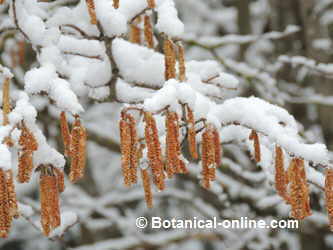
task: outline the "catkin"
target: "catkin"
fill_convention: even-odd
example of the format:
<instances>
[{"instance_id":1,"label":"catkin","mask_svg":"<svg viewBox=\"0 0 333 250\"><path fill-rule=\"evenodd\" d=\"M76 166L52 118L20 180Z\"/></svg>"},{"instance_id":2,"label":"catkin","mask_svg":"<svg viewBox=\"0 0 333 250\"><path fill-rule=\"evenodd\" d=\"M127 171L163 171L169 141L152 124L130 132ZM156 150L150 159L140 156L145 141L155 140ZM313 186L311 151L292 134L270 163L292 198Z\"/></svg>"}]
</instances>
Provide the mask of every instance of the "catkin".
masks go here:
<instances>
[{"instance_id":1,"label":"catkin","mask_svg":"<svg viewBox=\"0 0 333 250\"><path fill-rule=\"evenodd\" d=\"M5 172L4 170L0 168L0 237L5 239L8 235L11 224L10 207L9 208L8 195L8 191L6 177Z\"/></svg>"},{"instance_id":2,"label":"catkin","mask_svg":"<svg viewBox=\"0 0 333 250\"><path fill-rule=\"evenodd\" d=\"M304 161L297 158L291 160L290 165L288 169L288 173L290 184L289 202L292 208L291 216L296 219L303 219L311 214L309 195L308 190L305 173L304 166Z\"/></svg>"},{"instance_id":3,"label":"catkin","mask_svg":"<svg viewBox=\"0 0 333 250\"><path fill-rule=\"evenodd\" d=\"M148 208L152 208L153 206L153 198L151 188L150 179L149 174L147 169L141 169L141 173L143 185L145 197L145 200Z\"/></svg>"},{"instance_id":4,"label":"catkin","mask_svg":"<svg viewBox=\"0 0 333 250\"><path fill-rule=\"evenodd\" d=\"M151 168L153 176L153 181L159 190L163 190L165 188L163 166L161 149L158 134L156 123L155 119L154 118L150 112L146 112L144 113L145 125L145 135L147 147L149 164Z\"/></svg>"},{"instance_id":5,"label":"catkin","mask_svg":"<svg viewBox=\"0 0 333 250\"><path fill-rule=\"evenodd\" d=\"M254 130L252 130L250 135L249 138L251 140L253 140L254 150L255 154L254 158L257 163L261 161L261 155L260 146L259 137L256 131Z\"/></svg>"},{"instance_id":6,"label":"catkin","mask_svg":"<svg viewBox=\"0 0 333 250\"><path fill-rule=\"evenodd\" d=\"M90 19L91 24L96 25L97 23L97 19L96 15L95 6L94 0L86 0L86 2Z\"/></svg>"},{"instance_id":7,"label":"catkin","mask_svg":"<svg viewBox=\"0 0 333 250\"><path fill-rule=\"evenodd\" d=\"M211 124L207 124L209 125L206 125L205 130L202 134L202 179L201 183L203 187L208 189L210 186L210 181L214 179L215 177L215 170L216 166L215 159L215 152L214 141L213 128Z\"/></svg>"},{"instance_id":8,"label":"catkin","mask_svg":"<svg viewBox=\"0 0 333 250\"><path fill-rule=\"evenodd\" d=\"M86 161L86 131L82 124L81 123L80 118L77 116L74 123L71 133L72 142L71 143L71 165L69 177L70 181L74 183L78 181L79 179L83 178L85 169Z\"/></svg>"},{"instance_id":9,"label":"catkin","mask_svg":"<svg viewBox=\"0 0 333 250\"><path fill-rule=\"evenodd\" d=\"M175 68L176 64L176 54L175 54L173 42L169 39L166 39L164 42L164 46L165 64L165 80L170 80L168 79L176 78L176 72Z\"/></svg>"},{"instance_id":10,"label":"catkin","mask_svg":"<svg viewBox=\"0 0 333 250\"><path fill-rule=\"evenodd\" d=\"M18 218L19 217L18 206L16 196L15 188L12 170L8 170L5 172L6 178L6 182L8 194L9 212L10 217Z\"/></svg>"},{"instance_id":11,"label":"catkin","mask_svg":"<svg viewBox=\"0 0 333 250\"><path fill-rule=\"evenodd\" d=\"M218 131L215 127L212 132L213 136L213 140L215 153L214 155L215 157L215 161L216 167L219 167L221 165L222 149L221 145L220 136Z\"/></svg>"},{"instance_id":12,"label":"catkin","mask_svg":"<svg viewBox=\"0 0 333 250\"><path fill-rule=\"evenodd\" d=\"M187 122L188 132L187 137L189 146L189 150L190 154L193 159L198 159L198 154L196 144L196 137L195 124L194 115L192 110L187 104L186 106L186 110L187 118L186 116Z\"/></svg>"},{"instance_id":13,"label":"catkin","mask_svg":"<svg viewBox=\"0 0 333 250\"><path fill-rule=\"evenodd\" d=\"M179 81L183 82L186 81L186 76L185 59L185 53L183 45L179 42L177 43L178 53L178 67L179 75L178 77Z\"/></svg>"},{"instance_id":14,"label":"catkin","mask_svg":"<svg viewBox=\"0 0 333 250\"><path fill-rule=\"evenodd\" d=\"M136 22L137 23L141 21L137 21L133 23L130 26L129 41L133 43L140 44L141 44L141 29L137 26ZM137 18L136 20L141 20Z\"/></svg>"},{"instance_id":15,"label":"catkin","mask_svg":"<svg viewBox=\"0 0 333 250\"><path fill-rule=\"evenodd\" d=\"M116 9L120 8L119 7L119 0L113 0L113 7Z\"/></svg>"},{"instance_id":16,"label":"catkin","mask_svg":"<svg viewBox=\"0 0 333 250\"><path fill-rule=\"evenodd\" d=\"M64 147L64 155L68 157L70 156L71 141L71 137L69 127L67 121L66 114L63 110L60 115L60 125L61 133L63 141Z\"/></svg>"},{"instance_id":17,"label":"catkin","mask_svg":"<svg viewBox=\"0 0 333 250\"><path fill-rule=\"evenodd\" d=\"M326 207L328 214L329 222L330 226L330 230L333 231L333 170L331 169L326 169L325 188L325 193Z\"/></svg>"},{"instance_id":18,"label":"catkin","mask_svg":"<svg viewBox=\"0 0 333 250\"><path fill-rule=\"evenodd\" d=\"M276 145L275 150L275 185L277 192L284 200L288 202L289 200L287 193L287 177L286 172L284 169L284 157L282 148L280 146Z\"/></svg>"},{"instance_id":19,"label":"catkin","mask_svg":"<svg viewBox=\"0 0 333 250\"><path fill-rule=\"evenodd\" d=\"M61 193L65 190L64 175L64 171L59 169L55 167L53 167L54 172L56 176L56 180L59 193Z\"/></svg>"},{"instance_id":20,"label":"catkin","mask_svg":"<svg viewBox=\"0 0 333 250\"><path fill-rule=\"evenodd\" d=\"M50 232L61 224L60 210L59 199L59 195L56 176L52 172L48 167L44 166L41 170L40 181L40 191L41 213L41 224L45 235L48 236Z\"/></svg>"},{"instance_id":21,"label":"catkin","mask_svg":"<svg viewBox=\"0 0 333 250\"><path fill-rule=\"evenodd\" d=\"M30 179L34 168L33 163L33 151L36 151L38 148L38 143L32 132L29 130L24 121L22 121L21 126L21 134L19 140L19 145L21 146L21 150L18 153L18 173L17 178L18 182L23 183L27 183Z\"/></svg>"},{"instance_id":22,"label":"catkin","mask_svg":"<svg viewBox=\"0 0 333 250\"><path fill-rule=\"evenodd\" d=\"M148 48L154 48L154 41L153 34L153 30L150 18L150 16L146 15L144 17L144 35L146 43Z\"/></svg>"},{"instance_id":23,"label":"catkin","mask_svg":"<svg viewBox=\"0 0 333 250\"><path fill-rule=\"evenodd\" d=\"M168 178L169 177L170 178L176 173L181 173L186 170L185 164L181 163L180 155L181 155L179 139L179 128L178 117L177 113L168 111L166 117L165 121L166 123L166 158L167 164L166 162Z\"/></svg>"},{"instance_id":24,"label":"catkin","mask_svg":"<svg viewBox=\"0 0 333 250\"><path fill-rule=\"evenodd\" d=\"M119 123L120 130L121 160L122 171L124 179L124 183L127 187L131 185L131 174L130 170L131 156L131 144L130 127L128 123L124 120L122 118Z\"/></svg>"},{"instance_id":25,"label":"catkin","mask_svg":"<svg viewBox=\"0 0 333 250\"><path fill-rule=\"evenodd\" d=\"M156 7L155 0L147 0L148 9L149 8L151 8L152 9Z\"/></svg>"},{"instance_id":26,"label":"catkin","mask_svg":"<svg viewBox=\"0 0 333 250\"><path fill-rule=\"evenodd\" d=\"M3 85L3 90L2 88L3 94L3 108L2 106L3 114L3 125L5 126L9 124L8 114L9 114L11 109L10 104L10 80L9 78L5 78Z\"/></svg>"}]
</instances>

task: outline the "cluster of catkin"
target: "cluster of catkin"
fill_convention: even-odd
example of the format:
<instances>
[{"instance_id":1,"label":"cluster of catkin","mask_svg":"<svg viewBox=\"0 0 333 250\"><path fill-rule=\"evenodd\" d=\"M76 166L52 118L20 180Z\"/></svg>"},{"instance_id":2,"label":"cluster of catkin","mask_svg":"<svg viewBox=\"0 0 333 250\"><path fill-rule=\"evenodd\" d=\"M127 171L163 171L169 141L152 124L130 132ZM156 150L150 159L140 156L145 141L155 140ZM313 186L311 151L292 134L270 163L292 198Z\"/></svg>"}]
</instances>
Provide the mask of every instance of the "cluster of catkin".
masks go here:
<instances>
[{"instance_id":1,"label":"cluster of catkin","mask_svg":"<svg viewBox=\"0 0 333 250\"><path fill-rule=\"evenodd\" d=\"M64 180L63 171L56 168L51 165L41 165L37 168L40 172L40 193L41 215L41 223L44 235L49 236L50 232L51 232L56 228L61 225L60 205L59 198L59 193L64 190Z\"/></svg>"},{"instance_id":2,"label":"cluster of catkin","mask_svg":"<svg viewBox=\"0 0 333 250\"><path fill-rule=\"evenodd\" d=\"M288 170L285 172L284 165L284 157L283 150L280 146L276 145L275 150L275 184L277 192L287 203L291 205L291 216L296 219L303 219L308 216L312 214L310 206L310 200L307 181L305 169L304 164L304 160L300 158L292 158L289 164Z\"/></svg>"},{"instance_id":3,"label":"cluster of catkin","mask_svg":"<svg viewBox=\"0 0 333 250\"><path fill-rule=\"evenodd\" d=\"M77 115L75 116L75 120L70 131L67 120L64 110L60 115L60 127L63 141L64 149L64 155L71 159L71 163L69 177L70 181L74 183L84 177L86 161L86 143L87 135L85 127L82 124L79 116Z\"/></svg>"},{"instance_id":4,"label":"cluster of catkin","mask_svg":"<svg viewBox=\"0 0 333 250\"><path fill-rule=\"evenodd\" d=\"M8 236L13 218L17 218L19 215L14 183L12 170L5 170L0 167L0 237L4 238Z\"/></svg>"}]
</instances>

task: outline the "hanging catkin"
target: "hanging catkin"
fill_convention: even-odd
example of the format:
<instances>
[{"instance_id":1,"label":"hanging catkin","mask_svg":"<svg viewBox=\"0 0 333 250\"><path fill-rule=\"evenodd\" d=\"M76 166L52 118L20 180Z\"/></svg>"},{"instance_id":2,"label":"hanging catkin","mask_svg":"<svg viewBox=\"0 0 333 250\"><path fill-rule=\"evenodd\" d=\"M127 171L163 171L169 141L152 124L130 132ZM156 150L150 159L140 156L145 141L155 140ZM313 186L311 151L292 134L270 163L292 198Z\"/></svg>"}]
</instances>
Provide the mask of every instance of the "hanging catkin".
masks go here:
<instances>
[{"instance_id":1,"label":"hanging catkin","mask_svg":"<svg viewBox=\"0 0 333 250\"><path fill-rule=\"evenodd\" d=\"M135 119L132 115L128 114L126 114L126 118L129 125L130 139L130 180L131 184L133 184L137 183L137 178L138 154L138 146L139 146L137 133L136 130L136 123Z\"/></svg>"},{"instance_id":2,"label":"hanging catkin","mask_svg":"<svg viewBox=\"0 0 333 250\"><path fill-rule=\"evenodd\" d=\"M41 213L41 224L45 235L48 236L50 232L61 224L59 199L59 195L56 176L53 173L51 168L47 166L41 166L40 183L40 191Z\"/></svg>"},{"instance_id":3,"label":"hanging catkin","mask_svg":"<svg viewBox=\"0 0 333 250\"><path fill-rule=\"evenodd\" d=\"M155 2L155 0L147 0L147 2L148 8L152 9L156 7Z\"/></svg>"},{"instance_id":4,"label":"hanging catkin","mask_svg":"<svg viewBox=\"0 0 333 250\"><path fill-rule=\"evenodd\" d=\"M181 42L179 42L177 43L178 53L178 67L179 75L178 77L179 81L183 82L186 81L186 76L185 59L185 53L183 45L182 46Z\"/></svg>"},{"instance_id":5,"label":"hanging catkin","mask_svg":"<svg viewBox=\"0 0 333 250\"><path fill-rule=\"evenodd\" d=\"M214 148L215 152L214 157L215 155L215 161L216 167L219 167L221 165L222 149L221 145L220 136L218 131L214 126L213 132L212 130L213 138Z\"/></svg>"},{"instance_id":6,"label":"hanging catkin","mask_svg":"<svg viewBox=\"0 0 333 250\"><path fill-rule=\"evenodd\" d=\"M253 140L254 150L255 154L254 158L257 163L260 162L261 158L260 146L259 137L256 131L254 130L252 130L250 135L249 138L251 140Z\"/></svg>"},{"instance_id":7,"label":"hanging catkin","mask_svg":"<svg viewBox=\"0 0 333 250\"><path fill-rule=\"evenodd\" d=\"M3 114L3 125L5 126L9 124L8 114L9 114L11 110L10 101L10 80L9 78L5 78L3 85L3 90L2 88L3 94L2 98L3 102L2 108ZM3 143L10 147L13 146L13 142L9 136L6 136Z\"/></svg>"},{"instance_id":8,"label":"hanging catkin","mask_svg":"<svg viewBox=\"0 0 333 250\"><path fill-rule=\"evenodd\" d=\"M127 187L131 185L131 174L130 170L131 156L131 136L130 127L128 123L123 119L121 119L119 123L120 132L120 136L121 156L121 162L122 172L124 179L124 183Z\"/></svg>"},{"instance_id":9,"label":"hanging catkin","mask_svg":"<svg viewBox=\"0 0 333 250\"><path fill-rule=\"evenodd\" d=\"M156 186L159 190L163 190L165 188L163 166L161 150L158 134L156 123L155 119L154 118L150 112L146 112L144 113L145 125L145 135L147 147L149 164L151 168L153 176L153 181Z\"/></svg>"},{"instance_id":10,"label":"hanging catkin","mask_svg":"<svg viewBox=\"0 0 333 250\"><path fill-rule=\"evenodd\" d=\"M15 188L12 170L7 170L6 172L5 170L7 188L8 194L9 212L10 217L18 218L19 217L18 206L16 196Z\"/></svg>"},{"instance_id":11,"label":"hanging catkin","mask_svg":"<svg viewBox=\"0 0 333 250\"><path fill-rule=\"evenodd\" d=\"M210 186L210 181L214 179L215 177L215 169L216 165L215 160L215 153L214 140L213 129L211 124L207 124L203 133L202 134L202 179L201 183L203 187L208 189Z\"/></svg>"},{"instance_id":12,"label":"hanging catkin","mask_svg":"<svg viewBox=\"0 0 333 250\"><path fill-rule=\"evenodd\" d=\"M290 165L288 169L288 173L290 185L289 201L292 208L291 216L296 219L302 219L310 215L311 215L310 203L308 190L305 173L304 167L304 163L302 159L295 158L291 160Z\"/></svg>"},{"instance_id":13,"label":"hanging catkin","mask_svg":"<svg viewBox=\"0 0 333 250\"><path fill-rule=\"evenodd\" d=\"M20 127L21 129L21 134L19 140L19 145L21 146L21 150L18 153L18 173L17 178L18 182L23 183L27 183L30 179L34 168L33 163L33 151L36 151L38 148L38 144L32 132L29 130L24 121L23 120Z\"/></svg>"},{"instance_id":14,"label":"hanging catkin","mask_svg":"<svg viewBox=\"0 0 333 250\"><path fill-rule=\"evenodd\" d=\"M70 156L71 141L71 137L69 127L67 121L66 114L63 110L60 115L60 125L61 133L63 141L64 147L64 155L68 157Z\"/></svg>"},{"instance_id":15,"label":"hanging catkin","mask_svg":"<svg viewBox=\"0 0 333 250\"><path fill-rule=\"evenodd\" d=\"M91 24L96 25L97 23L97 19L96 15L95 6L94 0L86 0L86 2L90 19Z\"/></svg>"},{"instance_id":16,"label":"hanging catkin","mask_svg":"<svg viewBox=\"0 0 333 250\"><path fill-rule=\"evenodd\" d=\"M189 146L189 150L190 154L193 159L198 159L198 154L196 144L196 137L195 124L194 115L192 110L187 104L186 106L186 115L188 132L187 137Z\"/></svg>"},{"instance_id":17,"label":"hanging catkin","mask_svg":"<svg viewBox=\"0 0 333 250\"><path fill-rule=\"evenodd\" d=\"M74 183L80 179L83 178L85 169L86 159L86 131L82 124L81 123L79 116L76 116L71 133L71 139L72 137L71 146L71 164L69 177L70 181Z\"/></svg>"},{"instance_id":18,"label":"hanging catkin","mask_svg":"<svg viewBox=\"0 0 333 250\"><path fill-rule=\"evenodd\" d=\"M326 207L328 214L329 222L330 226L330 230L333 231L333 170L329 168L330 169L326 169L325 188L325 193Z\"/></svg>"},{"instance_id":19,"label":"hanging catkin","mask_svg":"<svg viewBox=\"0 0 333 250\"><path fill-rule=\"evenodd\" d=\"M113 0L113 7L116 9L120 8L119 7L119 0Z\"/></svg>"},{"instance_id":20,"label":"hanging catkin","mask_svg":"<svg viewBox=\"0 0 333 250\"><path fill-rule=\"evenodd\" d=\"M150 179L148 171L148 169L141 169L141 173L143 185L145 196L146 203L148 208L152 208L153 206L153 198L151 188Z\"/></svg>"},{"instance_id":21,"label":"hanging catkin","mask_svg":"<svg viewBox=\"0 0 333 250\"><path fill-rule=\"evenodd\" d=\"M141 20L141 16L138 16L130 25L129 40L130 42L138 44L141 44L141 29L137 26L140 24Z\"/></svg>"},{"instance_id":22,"label":"hanging catkin","mask_svg":"<svg viewBox=\"0 0 333 250\"><path fill-rule=\"evenodd\" d=\"M284 157L282 148L280 146L276 145L275 150L275 186L278 194L287 202L288 202L287 187L287 179L286 172L284 169Z\"/></svg>"},{"instance_id":23,"label":"hanging catkin","mask_svg":"<svg viewBox=\"0 0 333 250\"><path fill-rule=\"evenodd\" d=\"M179 173L183 171L183 170L180 164L181 164L180 153L180 146L178 138L179 136L179 128L178 117L177 113L168 111L165 119L166 125L166 168L168 176L170 179L175 173Z\"/></svg>"},{"instance_id":24,"label":"hanging catkin","mask_svg":"<svg viewBox=\"0 0 333 250\"><path fill-rule=\"evenodd\" d=\"M9 78L5 78L3 85L3 90L2 88L3 94L3 104L2 108L3 112L3 125L5 126L9 124L8 115L9 114L11 109L10 104L10 80Z\"/></svg>"},{"instance_id":25,"label":"hanging catkin","mask_svg":"<svg viewBox=\"0 0 333 250\"><path fill-rule=\"evenodd\" d=\"M65 188L64 177L64 173L63 169L61 170L55 167L53 167L54 173L56 176L57 185L59 193L62 193L63 192Z\"/></svg>"},{"instance_id":26,"label":"hanging catkin","mask_svg":"<svg viewBox=\"0 0 333 250\"><path fill-rule=\"evenodd\" d=\"M8 235L10 229L11 223L10 209L8 199L8 189L7 184L5 171L4 170L0 168L0 237L5 239Z\"/></svg>"},{"instance_id":27,"label":"hanging catkin","mask_svg":"<svg viewBox=\"0 0 333 250\"><path fill-rule=\"evenodd\" d=\"M173 42L169 39L166 39L164 42L164 46L165 64L165 79L166 81L173 78L176 78L176 68L175 70L176 62L176 54L175 54Z\"/></svg>"},{"instance_id":28,"label":"hanging catkin","mask_svg":"<svg viewBox=\"0 0 333 250\"><path fill-rule=\"evenodd\" d=\"M146 43L148 48L154 48L153 28L151 22L150 16L146 15L144 17L144 35Z\"/></svg>"}]
</instances>

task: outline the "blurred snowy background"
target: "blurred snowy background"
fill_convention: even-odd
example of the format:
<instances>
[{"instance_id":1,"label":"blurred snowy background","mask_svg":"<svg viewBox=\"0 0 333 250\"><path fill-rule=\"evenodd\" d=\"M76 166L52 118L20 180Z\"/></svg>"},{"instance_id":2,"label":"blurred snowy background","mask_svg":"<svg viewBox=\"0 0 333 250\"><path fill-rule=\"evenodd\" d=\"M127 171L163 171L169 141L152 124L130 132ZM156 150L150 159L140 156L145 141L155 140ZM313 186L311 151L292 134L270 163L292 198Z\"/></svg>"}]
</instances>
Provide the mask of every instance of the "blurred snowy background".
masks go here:
<instances>
[{"instance_id":1,"label":"blurred snowy background","mask_svg":"<svg viewBox=\"0 0 333 250\"><path fill-rule=\"evenodd\" d=\"M290 209L275 192L271 169L256 166L249 156L247 142L230 140L223 143L224 157L217 179L210 190L203 189L199 184L196 170L187 175L180 175L167 182L167 189L162 192L154 192L154 207L147 210L141 183L131 188L124 187L121 173L118 123L121 104L106 102L99 103L88 99L82 101L86 110L83 119L88 131L88 166L85 178L76 185L68 183L66 190L61 197L62 211L74 211L79 216L79 223L67 231L62 239L48 240L23 219L15 220L9 239L0 239L0 250L23 250L30 249L43 250L74 249L78 250L131 249L163 250L190 249L206 250L231 249L258 250L262 249L321 250L333 248L333 234L329 232L322 188L323 178L320 174L322 170L318 169L318 181L310 185L313 215L301 222L299 229L292 230L250 229L221 229L201 231L175 229L169 230L148 229L143 230L135 228L135 219L140 216L159 216L167 218L206 218L235 219L245 216L251 219L288 219ZM256 96L285 108L296 118L302 136L307 143L321 142L333 150L333 66L332 62L333 22L333 0L291 0L287 1L273 0L175 0L179 16L185 26L185 32L182 38L186 47L186 59L217 60L224 71L236 75L240 82L238 91L227 91L215 101L220 102L235 96ZM56 110L37 95L31 99L39 111L38 122L44 133L56 148L62 149ZM22 35L14 35L10 30L0 29L0 63L13 68L13 62L10 54L17 49L16 42L22 40ZM38 195L38 180L33 180L28 184L17 185L19 201L32 207L31 217L38 220ZM25 46L26 63L14 67L17 85L23 87L23 74L36 64L35 54L27 42ZM72 0L48 1L74 7L79 1ZM191 169L200 168L196 162L191 162ZM8 10L0 7L0 14Z\"/></svg>"}]
</instances>

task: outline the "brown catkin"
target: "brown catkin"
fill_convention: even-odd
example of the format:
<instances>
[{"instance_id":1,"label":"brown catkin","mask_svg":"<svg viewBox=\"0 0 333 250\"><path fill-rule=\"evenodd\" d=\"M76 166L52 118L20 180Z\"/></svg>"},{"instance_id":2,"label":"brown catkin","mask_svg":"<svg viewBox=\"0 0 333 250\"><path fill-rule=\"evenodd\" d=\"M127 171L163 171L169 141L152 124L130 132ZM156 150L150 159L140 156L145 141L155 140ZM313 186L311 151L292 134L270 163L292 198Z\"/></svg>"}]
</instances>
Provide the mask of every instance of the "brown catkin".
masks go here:
<instances>
[{"instance_id":1,"label":"brown catkin","mask_svg":"<svg viewBox=\"0 0 333 250\"><path fill-rule=\"evenodd\" d=\"M136 123L135 118L131 115L127 114L126 116L128 121L129 126L130 138L130 180L131 184L133 184L137 183L137 177L138 157L138 144L139 146L138 138L136 130Z\"/></svg>"},{"instance_id":2,"label":"brown catkin","mask_svg":"<svg viewBox=\"0 0 333 250\"><path fill-rule=\"evenodd\" d=\"M148 9L149 8L151 8L152 9L156 7L155 0L147 0Z\"/></svg>"},{"instance_id":3,"label":"brown catkin","mask_svg":"<svg viewBox=\"0 0 333 250\"><path fill-rule=\"evenodd\" d=\"M144 17L144 35L146 43L148 48L154 48L154 44L153 29L151 22L150 16L146 15Z\"/></svg>"},{"instance_id":4,"label":"brown catkin","mask_svg":"<svg viewBox=\"0 0 333 250\"><path fill-rule=\"evenodd\" d=\"M88 9L89 17L90 15L90 20L91 24L96 25L97 23L97 19L96 15L95 6L94 0L86 0L86 4Z\"/></svg>"},{"instance_id":5,"label":"brown catkin","mask_svg":"<svg viewBox=\"0 0 333 250\"><path fill-rule=\"evenodd\" d=\"M170 178L176 173L180 173L187 172L185 165L185 164L180 163L183 161L180 159L181 155L179 139L179 126L178 117L177 113L168 111L166 117L165 121L166 123L166 159L167 173L169 178Z\"/></svg>"},{"instance_id":6,"label":"brown catkin","mask_svg":"<svg viewBox=\"0 0 333 250\"><path fill-rule=\"evenodd\" d=\"M69 157L70 155L71 141L71 137L69 127L67 121L66 114L63 110L60 115L60 125L61 133L63 141L64 147L64 155Z\"/></svg>"},{"instance_id":7,"label":"brown catkin","mask_svg":"<svg viewBox=\"0 0 333 250\"><path fill-rule=\"evenodd\" d=\"M19 217L18 206L16 196L15 188L12 170L8 170L5 172L6 176L6 181L8 193L9 211L9 215L12 217L17 218Z\"/></svg>"},{"instance_id":8,"label":"brown catkin","mask_svg":"<svg viewBox=\"0 0 333 250\"><path fill-rule=\"evenodd\" d=\"M189 146L189 150L190 154L193 159L198 159L198 154L196 144L196 137L195 124L194 115L192 110L187 104L186 106L187 122L188 132L187 137Z\"/></svg>"},{"instance_id":9,"label":"brown catkin","mask_svg":"<svg viewBox=\"0 0 333 250\"><path fill-rule=\"evenodd\" d=\"M215 153L215 161L216 167L219 167L221 164L222 153L222 149L221 145L220 136L218 131L215 127L212 132L213 136L214 147Z\"/></svg>"},{"instance_id":10,"label":"brown catkin","mask_svg":"<svg viewBox=\"0 0 333 250\"><path fill-rule=\"evenodd\" d=\"M5 239L8 235L10 229L11 223L10 209L8 199L8 190L7 186L6 175L4 170L0 168L0 237Z\"/></svg>"},{"instance_id":11,"label":"brown catkin","mask_svg":"<svg viewBox=\"0 0 333 250\"><path fill-rule=\"evenodd\" d=\"M288 169L288 174L290 183L289 202L292 208L291 216L296 219L303 219L311 214L309 195L308 190L305 173L303 160L297 158L291 159L290 165Z\"/></svg>"},{"instance_id":12,"label":"brown catkin","mask_svg":"<svg viewBox=\"0 0 333 250\"><path fill-rule=\"evenodd\" d=\"M113 0L113 7L116 9L120 8L119 7L119 0Z\"/></svg>"},{"instance_id":13,"label":"brown catkin","mask_svg":"<svg viewBox=\"0 0 333 250\"><path fill-rule=\"evenodd\" d=\"M5 126L9 124L8 114L9 114L11 110L10 101L10 80L9 78L5 78L3 85L3 90L2 88L3 94L3 109L2 107L3 113L3 125Z\"/></svg>"},{"instance_id":14,"label":"brown catkin","mask_svg":"<svg viewBox=\"0 0 333 250\"><path fill-rule=\"evenodd\" d=\"M124 179L124 183L127 187L131 185L131 174L130 170L131 158L131 136L130 127L128 123L123 119L121 119L119 123L120 132L120 136L121 156L121 160L122 172Z\"/></svg>"},{"instance_id":15,"label":"brown catkin","mask_svg":"<svg viewBox=\"0 0 333 250\"><path fill-rule=\"evenodd\" d=\"M330 226L330 230L333 231L333 170L329 168L330 169L326 169L325 188L325 193L326 207L328 214L329 222Z\"/></svg>"},{"instance_id":16,"label":"brown catkin","mask_svg":"<svg viewBox=\"0 0 333 250\"><path fill-rule=\"evenodd\" d=\"M4 0L0 0L0 4L3 4L4 2Z\"/></svg>"},{"instance_id":17,"label":"brown catkin","mask_svg":"<svg viewBox=\"0 0 333 250\"><path fill-rule=\"evenodd\" d=\"M22 121L21 126L21 134L19 140L19 144L22 148L23 151L36 151L38 148L38 143L34 135L29 129L26 125L24 121Z\"/></svg>"},{"instance_id":18,"label":"brown catkin","mask_svg":"<svg viewBox=\"0 0 333 250\"><path fill-rule=\"evenodd\" d=\"M153 206L153 198L151 188L150 179L148 171L148 169L141 169L141 173L143 185L145 197L145 200L148 208L152 208Z\"/></svg>"},{"instance_id":19,"label":"brown catkin","mask_svg":"<svg viewBox=\"0 0 333 250\"><path fill-rule=\"evenodd\" d=\"M130 25L130 28L129 41L133 43L140 44L141 44L141 30L137 25L133 23L133 24Z\"/></svg>"},{"instance_id":20,"label":"brown catkin","mask_svg":"<svg viewBox=\"0 0 333 250\"><path fill-rule=\"evenodd\" d=\"M147 147L149 164L151 168L153 176L153 181L156 186L159 190L163 190L165 188L163 166L161 148L157 129L156 122L153 116L150 112L146 112L144 113L145 125L145 135Z\"/></svg>"},{"instance_id":21,"label":"brown catkin","mask_svg":"<svg viewBox=\"0 0 333 250\"><path fill-rule=\"evenodd\" d=\"M165 62L165 80L170 80L168 79L176 78L176 68L175 70L176 62L176 55L174 50L174 46L172 40L168 39L167 38L164 42L164 46Z\"/></svg>"},{"instance_id":22,"label":"brown catkin","mask_svg":"<svg viewBox=\"0 0 333 250\"><path fill-rule=\"evenodd\" d=\"M53 167L54 172L56 176L57 185L59 193L61 193L65 190L64 175L64 170L62 169L58 169L60 168Z\"/></svg>"},{"instance_id":23,"label":"brown catkin","mask_svg":"<svg viewBox=\"0 0 333 250\"><path fill-rule=\"evenodd\" d=\"M17 154L19 154L18 159L18 170L17 181L20 183L28 183L30 180L33 170L34 167L33 164L32 152L30 151L22 151Z\"/></svg>"},{"instance_id":24,"label":"brown catkin","mask_svg":"<svg viewBox=\"0 0 333 250\"><path fill-rule=\"evenodd\" d=\"M71 133L72 142L71 143L71 165L69 177L70 181L74 183L78 181L79 179L83 178L85 169L86 161L86 131L82 124L81 123L79 116L76 116L74 124Z\"/></svg>"},{"instance_id":25,"label":"brown catkin","mask_svg":"<svg viewBox=\"0 0 333 250\"><path fill-rule=\"evenodd\" d=\"M201 183L203 187L208 189L210 186L210 181L214 179L215 177L215 169L216 165L215 160L215 152L214 141L213 128L211 124L207 124L203 133L202 134L202 181Z\"/></svg>"},{"instance_id":26,"label":"brown catkin","mask_svg":"<svg viewBox=\"0 0 333 250\"><path fill-rule=\"evenodd\" d=\"M287 187L286 172L284 169L284 157L282 148L280 146L276 145L275 150L275 186L278 194L287 202L288 202Z\"/></svg>"},{"instance_id":27,"label":"brown catkin","mask_svg":"<svg viewBox=\"0 0 333 250\"><path fill-rule=\"evenodd\" d=\"M254 158L257 163L261 161L261 155L260 146L259 137L256 131L254 130L252 130L250 135L249 138L251 140L253 140L254 150L255 154Z\"/></svg>"},{"instance_id":28,"label":"brown catkin","mask_svg":"<svg viewBox=\"0 0 333 250\"><path fill-rule=\"evenodd\" d=\"M186 76L185 59L185 53L183 45L182 46L181 42L179 42L177 43L178 53L178 67L179 75L178 77L179 81L183 82L186 81Z\"/></svg>"},{"instance_id":29,"label":"brown catkin","mask_svg":"<svg viewBox=\"0 0 333 250\"><path fill-rule=\"evenodd\" d=\"M59 194L57 184L56 176L52 173L50 173L50 169L44 165L40 177L40 191L41 213L41 224L45 235L48 236L50 232L61 224L60 211L59 198Z\"/></svg>"}]
</instances>

